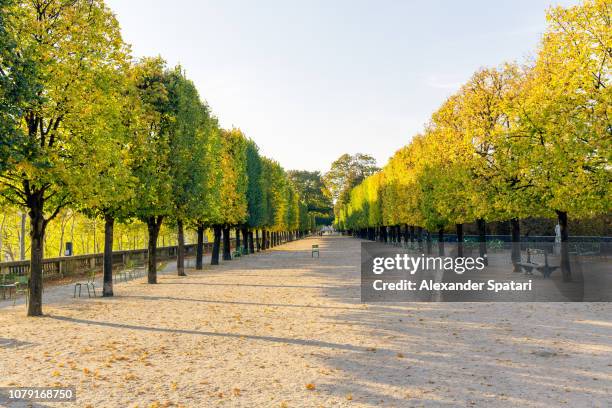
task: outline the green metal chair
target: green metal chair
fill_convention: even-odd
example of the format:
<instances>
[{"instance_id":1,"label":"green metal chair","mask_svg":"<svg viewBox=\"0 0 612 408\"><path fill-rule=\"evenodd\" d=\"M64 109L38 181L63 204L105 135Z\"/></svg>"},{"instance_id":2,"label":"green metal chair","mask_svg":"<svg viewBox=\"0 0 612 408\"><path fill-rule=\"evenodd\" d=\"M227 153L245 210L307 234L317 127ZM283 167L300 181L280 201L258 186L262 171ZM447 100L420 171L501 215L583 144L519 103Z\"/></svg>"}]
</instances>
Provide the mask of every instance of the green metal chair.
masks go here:
<instances>
[{"instance_id":1,"label":"green metal chair","mask_svg":"<svg viewBox=\"0 0 612 408\"><path fill-rule=\"evenodd\" d=\"M315 258L314 257L315 252L316 253L318 258L320 257L319 248L318 244L313 244L312 247L311 257Z\"/></svg>"},{"instance_id":2,"label":"green metal chair","mask_svg":"<svg viewBox=\"0 0 612 408\"><path fill-rule=\"evenodd\" d=\"M0 275L0 287L2 290L2 300L6 299L6 293L8 290L9 296L9 300L13 294L16 287L15 281L17 277L17 275L10 273L6 274Z\"/></svg>"},{"instance_id":3,"label":"green metal chair","mask_svg":"<svg viewBox=\"0 0 612 408\"><path fill-rule=\"evenodd\" d=\"M29 293L28 286L29 280L28 276L17 276L15 282L15 290L14 301L13 306L15 306L18 294L23 294L25 297L26 305L28 304L29 300Z\"/></svg>"},{"instance_id":4,"label":"green metal chair","mask_svg":"<svg viewBox=\"0 0 612 408\"><path fill-rule=\"evenodd\" d=\"M88 278L87 282L83 283L81 282L75 283L73 297L76 298L77 290L78 287L78 297L82 297L81 296L82 285L86 285L86 286L88 293L88 297L91 297L91 293L93 290L93 294L95 298L97 296L95 288L95 271L90 271L88 274Z\"/></svg>"}]
</instances>

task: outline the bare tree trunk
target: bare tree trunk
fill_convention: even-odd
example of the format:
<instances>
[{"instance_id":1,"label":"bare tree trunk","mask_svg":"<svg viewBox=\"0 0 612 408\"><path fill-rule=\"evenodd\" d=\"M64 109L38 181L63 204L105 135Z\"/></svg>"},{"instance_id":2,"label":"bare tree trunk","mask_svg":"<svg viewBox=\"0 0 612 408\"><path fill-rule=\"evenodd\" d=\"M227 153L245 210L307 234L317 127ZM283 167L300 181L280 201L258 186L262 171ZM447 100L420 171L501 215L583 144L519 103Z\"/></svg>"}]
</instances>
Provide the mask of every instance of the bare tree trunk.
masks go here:
<instances>
[{"instance_id":1,"label":"bare tree trunk","mask_svg":"<svg viewBox=\"0 0 612 408\"><path fill-rule=\"evenodd\" d=\"M255 229L255 238L256 242L257 252L260 252L261 250L261 245L259 237L259 229Z\"/></svg>"},{"instance_id":2,"label":"bare tree trunk","mask_svg":"<svg viewBox=\"0 0 612 408\"><path fill-rule=\"evenodd\" d=\"M456 224L457 244L457 255L462 258L463 254L464 237L463 228L463 224Z\"/></svg>"},{"instance_id":3,"label":"bare tree trunk","mask_svg":"<svg viewBox=\"0 0 612 408\"><path fill-rule=\"evenodd\" d=\"M114 218L110 215L106 214L105 219L104 251L103 260L103 297L109 297L113 296L113 275L112 264L113 258L112 254L113 250L113 238Z\"/></svg>"},{"instance_id":4,"label":"bare tree trunk","mask_svg":"<svg viewBox=\"0 0 612 408\"><path fill-rule=\"evenodd\" d=\"M44 218L44 201L43 197L44 191L29 197L29 212L31 229L30 232L31 244L30 267L30 276L28 285L29 297L27 316L40 316L43 314L42 307L43 267L44 245L45 232L46 224Z\"/></svg>"},{"instance_id":5,"label":"bare tree trunk","mask_svg":"<svg viewBox=\"0 0 612 408\"><path fill-rule=\"evenodd\" d=\"M438 242L439 256L444 256L445 252L444 243L444 230L443 228L439 228L438 233Z\"/></svg>"},{"instance_id":6,"label":"bare tree trunk","mask_svg":"<svg viewBox=\"0 0 612 408\"><path fill-rule=\"evenodd\" d=\"M569 255L569 250L568 246L569 238L568 219L567 212L557 210L556 212L558 217L558 220L561 231L561 270L564 281L568 282L572 282L572 276Z\"/></svg>"},{"instance_id":7,"label":"bare tree trunk","mask_svg":"<svg viewBox=\"0 0 612 408\"><path fill-rule=\"evenodd\" d=\"M197 228L197 236L196 259L196 270L202 270L203 268L203 246L204 226L200 223Z\"/></svg>"},{"instance_id":8,"label":"bare tree trunk","mask_svg":"<svg viewBox=\"0 0 612 408\"><path fill-rule=\"evenodd\" d=\"M249 231L248 233L249 241L249 249L251 254L255 253L254 236L253 231Z\"/></svg>"},{"instance_id":9,"label":"bare tree trunk","mask_svg":"<svg viewBox=\"0 0 612 408\"><path fill-rule=\"evenodd\" d=\"M242 233L243 242L244 250L245 254L249 254L251 252L250 249L248 236L249 234L248 228L245 226L243 226L241 231Z\"/></svg>"},{"instance_id":10,"label":"bare tree trunk","mask_svg":"<svg viewBox=\"0 0 612 408\"><path fill-rule=\"evenodd\" d=\"M478 237L479 243L479 253L480 257L484 259L484 264L487 265L488 263L487 253L486 236L486 223L484 219L480 218L477 221L478 230L479 238Z\"/></svg>"},{"instance_id":11,"label":"bare tree trunk","mask_svg":"<svg viewBox=\"0 0 612 408\"><path fill-rule=\"evenodd\" d=\"M97 235L96 231L97 227L96 219L94 219L93 224L93 253L98 253Z\"/></svg>"},{"instance_id":12,"label":"bare tree trunk","mask_svg":"<svg viewBox=\"0 0 612 408\"><path fill-rule=\"evenodd\" d=\"M178 276L186 276L184 263L185 259L185 248L184 229L183 220L177 220L178 231L177 260L177 272Z\"/></svg>"},{"instance_id":13,"label":"bare tree trunk","mask_svg":"<svg viewBox=\"0 0 612 408\"><path fill-rule=\"evenodd\" d=\"M419 251L423 251L423 228L419 226L418 228L417 226L417 240ZM399 231L398 232L399 234Z\"/></svg>"},{"instance_id":14,"label":"bare tree trunk","mask_svg":"<svg viewBox=\"0 0 612 408\"><path fill-rule=\"evenodd\" d=\"M26 227L26 219L27 215L26 212L22 211L21 214L21 229L19 238L20 248L20 260L25 260L26 256L26 247L25 243Z\"/></svg>"},{"instance_id":15,"label":"bare tree trunk","mask_svg":"<svg viewBox=\"0 0 612 408\"><path fill-rule=\"evenodd\" d=\"M214 239L212 252L211 259L211 265L218 265L219 263L220 242L221 240L221 226L217 225L216 224L213 228L214 234Z\"/></svg>"},{"instance_id":16,"label":"bare tree trunk","mask_svg":"<svg viewBox=\"0 0 612 408\"><path fill-rule=\"evenodd\" d=\"M163 222L163 216L153 217L155 216L147 218L148 236L148 284L157 284L157 241L162 222Z\"/></svg>"},{"instance_id":17,"label":"bare tree trunk","mask_svg":"<svg viewBox=\"0 0 612 408\"><path fill-rule=\"evenodd\" d=\"M240 251L241 243L240 233L240 229L241 228L237 227L235 229L235 249L236 251Z\"/></svg>"},{"instance_id":18,"label":"bare tree trunk","mask_svg":"<svg viewBox=\"0 0 612 408\"><path fill-rule=\"evenodd\" d=\"M223 260L231 260L231 254L230 233L230 227L226 226L223 230Z\"/></svg>"},{"instance_id":19,"label":"bare tree trunk","mask_svg":"<svg viewBox=\"0 0 612 408\"><path fill-rule=\"evenodd\" d=\"M0 261L1 263L4 259L3 252L3 245L4 227L6 218L6 214L3 214L2 217L2 222L0 225Z\"/></svg>"},{"instance_id":20,"label":"bare tree trunk","mask_svg":"<svg viewBox=\"0 0 612 408\"><path fill-rule=\"evenodd\" d=\"M513 264L514 272L519 272L522 270L518 264L521 260L520 249L520 223L518 218L514 218L510 220L511 224L511 259Z\"/></svg>"},{"instance_id":21,"label":"bare tree trunk","mask_svg":"<svg viewBox=\"0 0 612 408\"><path fill-rule=\"evenodd\" d=\"M67 222L69 218L67 214L64 214L61 219L60 224L60 235L59 252L58 257L62 257L64 253L63 249L64 243L65 229Z\"/></svg>"},{"instance_id":22,"label":"bare tree trunk","mask_svg":"<svg viewBox=\"0 0 612 408\"><path fill-rule=\"evenodd\" d=\"M70 237L70 241L72 244L72 255L75 255L74 234L75 222L75 218L74 213L71 218L71 226Z\"/></svg>"}]
</instances>

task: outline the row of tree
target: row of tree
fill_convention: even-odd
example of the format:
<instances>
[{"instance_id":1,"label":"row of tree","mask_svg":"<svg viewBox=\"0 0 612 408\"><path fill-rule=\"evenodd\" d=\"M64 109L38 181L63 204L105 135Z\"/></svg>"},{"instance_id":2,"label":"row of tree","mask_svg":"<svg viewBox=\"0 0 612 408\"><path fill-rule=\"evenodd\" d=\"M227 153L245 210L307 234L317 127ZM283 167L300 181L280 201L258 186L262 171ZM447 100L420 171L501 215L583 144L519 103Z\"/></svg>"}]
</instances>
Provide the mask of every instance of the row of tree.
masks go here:
<instances>
[{"instance_id":1,"label":"row of tree","mask_svg":"<svg viewBox=\"0 0 612 408\"><path fill-rule=\"evenodd\" d=\"M162 222L176 225L178 237L178 274L184 275L184 228L196 228L198 240L197 268L201 268L204 229L214 229L212 264L218 264L223 234L223 259L230 259L230 228L236 228L236 245L240 247L240 236L247 252L266 248L284 238L288 239L312 227L312 220L294 185L278 163L260 155L255 143L245 137L239 129L223 130L181 67L169 68L162 58L145 58L135 62L130 56L129 48L121 39L118 22L102 0L0 0L0 196L10 204L27 211L30 222L30 268L28 316L42 315L42 276L44 235L49 223L66 207L104 221L104 296L112 296L112 266L113 228L116 222L126 223L137 218L148 226L148 283L156 283L156 248Z\"/></svg>"},{"instance_id":2,"label":"row of tree","mask_svg":"<svg viewBox=\"0 0 612 408\"><path fill-rule=\"evenodd\" d=\"M498 68L482 68L434 113L423 134L415 136L410 144L397 151L381 171L367 178L350 192L350 198L336 212L336 222L341 229L357 231L363 236L373 238L376 228L396 234L399 226L408 226L403 231L414 231L414 226L443 234L445 228L456 225L458 239L462 240L463 223L476 221L483 241L486 221L511 220L513 241L519 241L519 217L556 217L561 228L561 241L568 241L568 215L580 219L609 213L612 207L610 194L612 141L612 8L609 0L587 0L583 4L567 8L556 7L548 11L548 25L535 60L524 65L506 64ZM562 264L567 263L567 256L562 256Z\"/></svg>"}]
</instances>

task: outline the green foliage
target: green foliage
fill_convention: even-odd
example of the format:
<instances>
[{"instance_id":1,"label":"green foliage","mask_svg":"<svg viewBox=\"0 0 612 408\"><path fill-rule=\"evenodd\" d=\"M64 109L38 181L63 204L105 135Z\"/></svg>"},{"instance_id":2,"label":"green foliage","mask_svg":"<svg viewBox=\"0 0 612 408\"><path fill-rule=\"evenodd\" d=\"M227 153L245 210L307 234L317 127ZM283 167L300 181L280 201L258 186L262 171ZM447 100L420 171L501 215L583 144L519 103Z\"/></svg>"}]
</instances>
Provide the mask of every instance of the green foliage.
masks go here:
<instances>
[{"instance_id":1,"label":"green foliage","mask_svg":"<svg viewBox=\"0 0 612 408\"><path fill-rule=\"evenodd\" d=\"M22 108L42 102L38 94L41 88L37 80L36 65L28 56L22 54L17 51L17 39L14 33L14 22L18 11L15 0L0 0L0 172L7 170L9 165L16 160L14 156L20 155L19 143L23 141L23 130L20 125Z\"/></svg>"},{"instance_id":2,"label":"green foliage","mask_svg":"<svg viewBox=\"0 0 612 408\"><path fill-rule=\"evenodd\" d=\"M133 205L134 214L144 222L151 217L171 215L173 209L172 196L173 190L170 158L171 154L170 133L174 119L169 94L171 76L161 58L145 58L134 67L134 74L135 88L139 103L137 115L137 129L134 134L132 154L139 159L133 162L132 172L138 180L136 184Z\"/></svg>"},{"instance_id":3,"label":"green foliage","mask_svg":"<svg viewBox=\"0 0 612 408\"><path fill-rule=\"evenodd\" d=\"M308 219L313 220L316 226L318 220L320 225L330 225L333 220L333 205L331 201L330 194L325 185L320 172L316 171L308 171L293 170L286 172L289 178L296 189L302 201L300 204L300 212L309 212L304 215L304 220ZM305 208L301 207L303 203Z\"/></svg>"},{"instance_id":4,"label":"green foliage","mask_svg":"<svg viewBox=\"0 0 612 408\"><path fill-rule=\"evenodd\" d=\"M221 157L222 183L220 188L222 205L220 213L221 217L218 224L233 225L239 225L243 223L247 220L248 210L247 194L248 184L246 153L246 147L247 143L246 139L240 130L234 128L233 130L221 130L221 140L222 150Z\"/></svg>"},{"instance_id":5,"label":"green foliage","mask_svg":"<svg viewBox=\"0 0 612 408\"><path fill-rule=\"evenodd\" d=\"M298 190L302 199L304 200L308 207L308 210L314 212L324 214L330 213L332 209L332 204L329 192L323 181L323 177L319 171L310 171L292 170L287 172L288 176Z\"/></svg>"},{"instance_id":6,"label":"green foliage","mask_svg":"<svg viewBox=\"0 0 612 408\"><path fill-rule=\"evenodd\" d=\"M612 209L610 153L612 149L612 128L610 121L612 95L610 50L612 46L611 9L607 0L587 0L581 5L567 8L555 7L548 12L549 25L534 65L522 67L509 63L501 67L481 69L434 113L424 133L394 155L377 178L376 194L367 194L374 182L371 177L351 189L348 201L342 190L351 178L350 157L345 155L335 163L328 182L337 197L336 223L342 228L351 229L381 225L417 224L431 230L481 219L492 221L531 216L551 217L560 212L570 213L575 219L609 213ZM381 208L382 219L377 218Z\"/></svg>"},{"instance_id":7,"label":"green foliage","mask_svg":"<svg viewBox=\"0 0 612 408\"><path fill-rule=\"evenodd\" d=\"M354 155L344 154L332 163L330 170L325 174L323 179L326 187L334 203L341 204L347 201L350 194L351 188L360 183L367 177L377 171L376 162L372 156L365 154L358 153Z\"/></svg>"},{"instance_id":8,"label":"green foliage","mask_svg":"<svg viewBox=\"0 0 612 408\"><path fill-rule=\"evenodd\" d=\"M113 102L116 97L114 83L118 68L125 66L126 48L121 41L118 24L110 11L99 1L47 2L18 2L13 3L3 15L5 31L3 41L8 41L9 48L2 51L10 53L13 57L1 60L9 67L3 67L2 106L16 109L19 128L14 131L3 129L1 138L10 138L10 165L1 176L0 194L16 205L29 206L35 198L47 208L50 219L64 206L95 191L96 170L90 166L93 156L100 164L106 157L100 149L106 142L104 117L112 116ZM93 127L93 131L83 132L84 127ZM33 91L43 96L32 98Z\"/></svg>"},{"instance_id":9,"label":"green foliage","mask_svg":"<svg viewBox=\"0 0 612 408\"><path fill-rule=\"evenodd\" d=\"M172 180L172 197L173 209L172 216L177 219L185 220L194 216L202 200L206 200L208 191L206 181L209 175L209 168L205 159L211 159L208 155L208 144L210 140L207 123L210 119L208 107L201 102L199 94L194 84L186 78L179 66L168 73L168 97L170 114L173 120L167 122L167 129L169 136L169 158L170 176Z\"/></svg>"},{"instance_id":10,"label":"green foliage","mask_svg":"<svg viewBox=\"0 0 612 408\"><path fill-rule=\"evenodd\" d=\"M248 179L247 194L249 216L248 217L247 224L251 227L257 228L265 225L267 210L267 193L262 175L262 160L257 145L252 140L248 140L246 147L246 158Z\"/></svg>"}]
</instances>

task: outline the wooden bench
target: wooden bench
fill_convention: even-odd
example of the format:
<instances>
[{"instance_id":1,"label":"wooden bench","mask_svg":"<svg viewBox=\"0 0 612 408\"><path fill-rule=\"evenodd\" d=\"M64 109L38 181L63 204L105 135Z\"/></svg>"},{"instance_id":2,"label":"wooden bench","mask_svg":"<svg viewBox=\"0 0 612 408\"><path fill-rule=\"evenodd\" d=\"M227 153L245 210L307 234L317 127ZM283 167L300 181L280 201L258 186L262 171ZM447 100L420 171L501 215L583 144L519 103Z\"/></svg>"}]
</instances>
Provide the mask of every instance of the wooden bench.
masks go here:
<instances>
[{"instance_id":1,"label":"wooden bench","mask_svg":"<svg viewBox=\"0 0 612 408\"><path fill-rule=\"evenodd\" d=\"M517 262L517 265L521 267L527 275L532 275L534 269L541 273L544 278L549 278L553 271L559 268L558 266L550 266L548 262L548 255L547 251L538 249L530 249L528 248L526 252L527 253L527 257L525 261ZM544 263L539 263L535 262L532 258L534 256L538 257L543 256Z\"/></svg>"},{"instance_id":2,"label":"wooden bench","mask_svg":"<svg viewBox=\"0 0 612 408\"><path fill-rule=\"evenodd\" d=\"M316 253L318 258L320 257L319 248L318 244L313 244L312 246L311 253L311 257L314 258L314 254Z\"/></svg>"}]
</instances>

